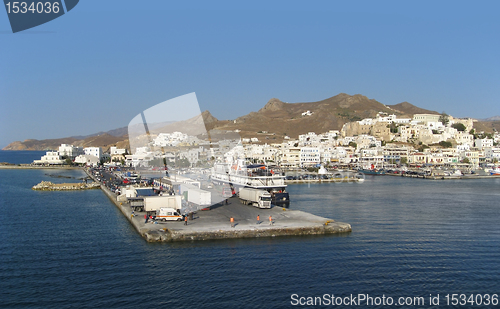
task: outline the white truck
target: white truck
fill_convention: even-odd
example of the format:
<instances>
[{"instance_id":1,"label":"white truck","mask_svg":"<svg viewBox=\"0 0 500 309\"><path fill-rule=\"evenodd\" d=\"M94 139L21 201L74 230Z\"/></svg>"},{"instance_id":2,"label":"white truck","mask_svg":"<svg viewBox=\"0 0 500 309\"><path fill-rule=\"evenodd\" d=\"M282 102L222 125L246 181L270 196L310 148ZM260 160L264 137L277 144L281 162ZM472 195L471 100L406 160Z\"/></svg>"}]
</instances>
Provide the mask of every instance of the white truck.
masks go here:
<instances>
[{"instance_id":1,"label":"white truck","mask_svg":"<svg viewBox=\"0 0 500 309\"><path fill-rule=\"evenodd\" d=\"M182 221L184 217L177 210L173 208L169 208L163 207L156 212L156 216L155 218L156 220L167 221Z\"/></svg>"},{"instance_id":2,"label":"white truck","mask_svg":"<svg viewBox=\"0 0 500 309\"><path fill-rule=\"evenodd\" d=\"M260 189L250 188L245 187L240 189L238 194L241 202L246 205L252 205L259 208L271 208L271 195L268 191Z\"/></svg>"},{"instance_id":3,"label":"white truck","mask_svg":"<svg viewBox=\"0 0 500 309\"><path fill-rule=\"evenodd\" d=\"M186 184L181 184L181 192L184 196L186 201L190 203L195 204L202 207L206 206L210 206L212 204L211 197L211 192L209 191L204 190L200 189L199 188L192 185Z\"/></svg>"},{"instance_id":4,"label":"white truck","mask_svg":"<svg viewBox=\"0 0 500 309\"><path fill-rule=\"evenodd\" d=\"M182 197L179 195L168 195L166 196L150 196L144 197L144 211L146 211L148 215L157 215L161 208L169 208L173 209L179 213L182 207L181 200Z\"/></svg>"}]
</instances>

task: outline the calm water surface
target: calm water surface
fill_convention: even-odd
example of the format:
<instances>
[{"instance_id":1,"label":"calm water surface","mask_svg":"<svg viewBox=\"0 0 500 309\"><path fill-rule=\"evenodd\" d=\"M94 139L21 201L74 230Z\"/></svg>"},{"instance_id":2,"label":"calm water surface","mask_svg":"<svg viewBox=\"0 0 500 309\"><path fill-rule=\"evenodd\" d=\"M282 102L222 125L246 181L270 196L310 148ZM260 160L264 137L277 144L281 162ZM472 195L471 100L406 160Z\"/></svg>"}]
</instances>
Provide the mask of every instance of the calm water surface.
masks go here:
<instances>
[{"instance_id":1,"label":"calm water surface","mask_svg":"<svg viewBox=\"0 0 500 309\"><path fill-rule=\"evenodd\" d=\"M321 296L326 293L341 296L362 293L372 296L425 296L441 294L441 305L446 293L500 293L500 225L499 180L431 181L393 177L368 177L363 184L342 183L338 184L295 185L288 187L292 198L291 207L352 224L353 232L343 236L295 237L195 242L171 244L148 244L139 236L124 217L100 190L73 192L33 192L30 187L43 180L58 182L75 181L84 174L79 171L58 171L71 179L53 177L54 170L0 170L0 234L0 308L131 308L157 307L170 308L291 308L291 295L308 296ZM432 308L427 302L422 308Z\"/></svg>"},{"instance_id":2,"label":"calm water surface","mask_svg":"<svg viewBox=\"0 0 500 309\"><path fill-rule=\"evenodd\" d=\"M32 163L35 159L39 160L42 156L46 154L46 151L6 151L0 150L0 162L4 162L16 164L27 164Z\"/></svg>"}]
</instances>

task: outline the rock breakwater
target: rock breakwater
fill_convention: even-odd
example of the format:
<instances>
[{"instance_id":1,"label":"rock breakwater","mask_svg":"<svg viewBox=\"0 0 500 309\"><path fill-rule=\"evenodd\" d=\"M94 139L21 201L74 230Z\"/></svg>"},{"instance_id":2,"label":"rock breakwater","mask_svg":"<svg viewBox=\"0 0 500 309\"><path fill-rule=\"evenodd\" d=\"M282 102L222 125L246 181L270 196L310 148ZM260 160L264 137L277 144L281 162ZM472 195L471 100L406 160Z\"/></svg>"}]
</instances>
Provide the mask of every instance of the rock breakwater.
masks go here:
<instances>
[{"instance_id":1,"label":"rock breakwater","mask_svg":"<svg viewBox=\"0 0 500 309\"><path fill-rule=\"evenodd\" d=\"M47 181L43 181L38 184L32 187L33 190L56 191L75 190L79 190L96 189L100 188L100 184L95 182L89 183L69 183L55 184L51 182Z\"/></svg>"}]
</instances>

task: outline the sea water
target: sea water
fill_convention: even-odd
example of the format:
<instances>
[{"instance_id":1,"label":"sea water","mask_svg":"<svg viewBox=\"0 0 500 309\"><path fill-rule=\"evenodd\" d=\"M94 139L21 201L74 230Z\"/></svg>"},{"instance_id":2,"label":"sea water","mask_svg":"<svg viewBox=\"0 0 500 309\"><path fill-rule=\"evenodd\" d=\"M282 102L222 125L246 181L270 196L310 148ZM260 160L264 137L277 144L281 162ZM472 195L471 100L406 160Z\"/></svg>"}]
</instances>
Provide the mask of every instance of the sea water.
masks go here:
<instances>
[{"instance_id":1,"label":"sea water","mask_svg":"<svg viewBox=\"0 0 500 309\"><path fill-rule=\"evenodd\" d=\"M423 297L425 303L414 308L447 307L445 294L484 295L500 294L500 196L498 179L437 181L383 176L367 177L364 183L346 183L290 185L291 209L298 209L351 224L353 231L348 234L325 236L283 237L252 239L183 242L179 243L147 243L141 238L128 221L100 190L65 192L32 191L31 187L42 180L57 182L79 181L84 175L81 171L58 169L56 178L54 170L0 170L0 307L13 308L292 308L301 296L304 302L310 297L345 297L363 295L370 297ZM440 294L439 306L431 306L429 298ZM383 305L360 306L372 308L387 308Z\"/></svg>"},{"instance_id":2,"label":"sea water","mask_svg":"<svg viewBox=\"0 0 500 309\"><path fill-rule=\"evenodd\" d=\"M0 163L4 162L14 164L28 164L33 162L33 160L40 160L41 157L46 154L46 151L8 151L0 150Z\"/></svg>"}]
</instances>

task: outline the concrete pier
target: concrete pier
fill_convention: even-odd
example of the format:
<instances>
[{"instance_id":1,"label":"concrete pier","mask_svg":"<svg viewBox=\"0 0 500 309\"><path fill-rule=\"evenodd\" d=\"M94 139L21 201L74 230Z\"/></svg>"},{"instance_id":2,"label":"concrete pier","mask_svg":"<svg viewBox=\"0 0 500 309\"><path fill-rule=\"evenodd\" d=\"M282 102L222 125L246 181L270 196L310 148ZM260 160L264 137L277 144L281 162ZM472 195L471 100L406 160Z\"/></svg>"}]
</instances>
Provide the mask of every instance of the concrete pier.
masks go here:
<instances>
[{"instance_id":1,"label":"concrete pier","mask_svg":"<svg viewBox=\"0 0 500 309\"><path fill-rule=\"evenodd\" d=\"M292 210L276 207L269 209L259 209L255 207L241 204L238 199L234 197L229 199L229 205L214 205L211 210L197 212L192 220L188 220L188 226L181 222L172 221L152 223L145 223L144 212L132 214L132 210L129 204L117 201L117 196L102 184L101 189L127 218L142 237L149 242L166 242L219 239L269 237L300 235L320 235L352 232L351 225L347 223L337 222L335 220L321 217L297 210ZM235 226L231 228L230 217L234 217ZM269 216L273 217L273 225L269 225ZM257 224L256 215L260 215L261 222Z\"/></svg>"}]
</instances>

